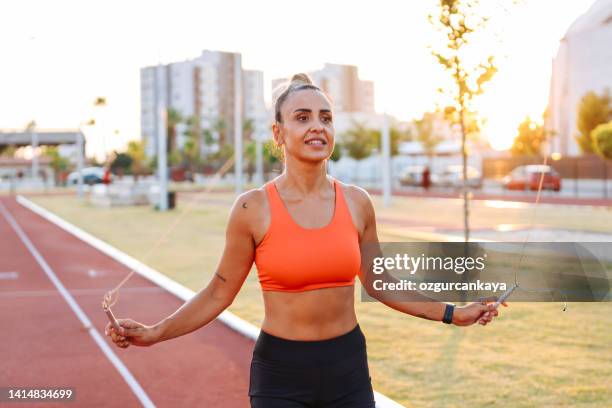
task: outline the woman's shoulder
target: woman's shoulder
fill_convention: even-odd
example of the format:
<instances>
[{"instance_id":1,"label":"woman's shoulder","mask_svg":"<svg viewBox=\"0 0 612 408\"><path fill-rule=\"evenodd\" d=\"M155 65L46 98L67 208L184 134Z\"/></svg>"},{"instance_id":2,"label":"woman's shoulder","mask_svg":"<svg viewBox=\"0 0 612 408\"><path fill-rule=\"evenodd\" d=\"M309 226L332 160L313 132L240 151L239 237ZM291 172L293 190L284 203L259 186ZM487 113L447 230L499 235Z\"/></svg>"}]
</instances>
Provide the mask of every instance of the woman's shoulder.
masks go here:
<instances>
[{"instance_id":1,"label":"woman's shoulder","mask_svg":"<svg viewBox=\"0 0 612 408\"><path fill-rule=\"evenodd\" d=\"M236 207L246 209L253 209L255 213L259 210L264 210L267 208L268 204L266 189L267 184L265 184L260 187L251 189L241 194L236 198L235 205Z\"/></svg>"},{"instance_id":2,"label":"woman's shoulder","mask_svg":"<svg viewBox=\"0 0 612 408\"><path fill-rule=\"evenodd\" d=\"M335 182L340 186L345 197L353 203L359 207L371 205L371 198L369 193L363 188L356 185L342 182L334 178Z\"/></svg>"},{"instance_id":3,"label":"woman's shoulder","mask_svg":"<svg viewBox=\"0 0 612 408\"><path fill-rule=\"evenodd\" d=\"M374 208L369 193L361 187L351 184L341 182L335 179L336 183L340 186L353 221L353 224L359 233L360 239L366 227L375 221Z\"/></svg>"},{"instance_id":4,"label":"woman's shoulder","mask_svg":"<svg viewBox=\"0 0 612 408\"><path fill-rule=\"evenodd\" d=\"M241 194L235 199L230 215L228 228L234 231L240 231L248 232L252 236L256 237L261 235L261 231L266 229L267 224L269 223L268 208L268 204L266 194L265 185L262 187L251 189Z\"/></svg>"}]
</instances>

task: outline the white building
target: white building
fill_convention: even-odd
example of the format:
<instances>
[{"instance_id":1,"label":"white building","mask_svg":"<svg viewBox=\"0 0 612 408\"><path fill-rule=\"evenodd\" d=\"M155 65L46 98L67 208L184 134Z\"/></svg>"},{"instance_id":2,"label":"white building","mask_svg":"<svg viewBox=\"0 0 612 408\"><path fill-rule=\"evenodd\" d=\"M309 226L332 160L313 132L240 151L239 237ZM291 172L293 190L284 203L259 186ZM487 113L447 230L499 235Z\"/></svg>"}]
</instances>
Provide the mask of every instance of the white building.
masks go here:
<instances>
[{"instance_id":1,"label":"white building","mask_svg":"<svg viewBox=\"0 0 612 408\"><path fill-rule=\"evenodd\" d=\"M325 64L322 70L313 71L308 73L312 78L314 83L329 96L333 103L336 112L357 112L373 114L375 112L374 105L374 83L371 81L360 80L358 76L358 69L356 66L332 64ZM284 79L276 79L272 81L272 89L274 93L278 86L288 81Z\"/></svg>"},{"instance_id":2,"label":"white building","mask_svg":"<svg viewBox=\"0 0 612 408\"><path fill-rule=\"evenodd\" d=\"M597 0L588 11L577 19L570 27L565 36L561 41L557 55L554 59L549 103L550 113L547 123L547 128L556 132L557 136L552 139L552 151L559 152L565 155L574 155L579 154L580 150L574 138L577 133L576 121L578 105L582 97L589 91L594 91L600 94L607 88L612 92L612 0Z\"/></svg>"},{"instance_id":3,"label":"white building","mask_svg":"<svg viewBox=\"0 0 612 408\"><path fill-rule=\"evenodd\" d=\"M247 112L246 117L253 121L254 129L254 133L261 137L265 134L270 132L270 125L271 117L269 112L266 108L264 97L264 81L263 72L252 70L243 70L243 109Z\"/></svg>"},{"instance_id":4,"label":"white building","mask_svg":"<svg viewBox=\"0 0 612 408\"><path fill-rule=\"evenodd\" d=\"M374 87L373 82L360 80L358 74L358 70L357 66L333 64L325 64L323 69L315 71L309 73L317 85L330 96L334 104L335 109L340 112L361 112L374 113Z\"/></svg>"},{"instance_id":5,"label":"white building","mask_svg":"<svg viewBox=\"0 0 612 408\"><path fill-rule=\"evenodd\" d=\"M268 117L263 97L263 72L242 69L240 54L205 50L196 59L157 66L141 68L141 133L146 145L146 152L149 157L156 154L156 138L160 105L169 107L180 113L183 118L193 117L199 130L209 129L212 131L221 119L224 124L224 132L214 132L219 144L228 143L233 144L235 116L235 65L240 64L242 83L242 120L250 119L254 122L257 129L265 128L268 122ZM179 149L183 144L186 125L177 126L177 145ZM223 135L226 140L220 140Z\"/></svg>"},{"instance_id":6,"label":"white building","mask_svg":"<svg viewBox=\"0 0 612 408\"><path fill-rule=\"evenodd\" d=\"M322 70L309 72L308 74L316 85L329 96L333 104L334 112L334 124L337 136L340 140L342 133L352 127L355 122L370 128L381 128L383 121L383 116L375 112L374 105L374 83L370 81L360 80L358 76L358 70L356 66L332 64L327 63ZM274 100L281 86L287 82L289 78L272 79L272 95Z\"/></svg>"},{"instance_id":7,"label":"white building","mask_svg":"<svg viewBox=\"0 0 612 408\"><path fill-rule=\"evenodd\" d=\"M150 67L142 68L140 72L141 102L141 135L142 139L145 143L145 150L148 157L155 156L157 149L156 136L158 133L158 123L157 119L160 112L160 106L167 106L167 95L166 88L167 79L165 66Z\"/></svg>"}]
</instances>

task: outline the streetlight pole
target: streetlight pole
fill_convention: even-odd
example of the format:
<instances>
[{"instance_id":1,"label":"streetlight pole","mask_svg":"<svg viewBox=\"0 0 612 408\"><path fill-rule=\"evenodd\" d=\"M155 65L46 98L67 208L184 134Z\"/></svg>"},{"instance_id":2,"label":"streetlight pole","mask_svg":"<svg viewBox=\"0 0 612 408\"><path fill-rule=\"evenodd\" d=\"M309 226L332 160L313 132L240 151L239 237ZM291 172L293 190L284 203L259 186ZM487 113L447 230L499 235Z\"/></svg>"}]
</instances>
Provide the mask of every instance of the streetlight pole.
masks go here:
<instances>
[{"instance_id":1,"label":"streetlight pole","mask_svg":"<svg viewBox=\"0 0 612 408\"><path fill-rule=\"evenodd\" d=\"M388 116L385 111L383 114L382 138L382 170L383 192L383 201L385 208L391 205L391 160L391 152L390 133L388 120Z\"/></svg>"},{"instance_id":2,"label":"streetlight pole","mask_svg":"<svg viewBox=\"0 0 612 408\"><path fill-rule=\"evenodd\" d=\"M39 160L37 152L38 151L39 139L38 134L33 126L30 130L32 143L32 179L35 180L38 178L39 172Z\"/></svg>"},{"instance_id":3,"label":"streetlight pole","mask_svg":"<svg viewBox=\"0 0 612 408\"><path fill-rule=\"evenodd\" d=\"M263 146L264 134L257 133L255 138L256 156L256 173L255 182L256 186L260 186L264 183L263 158Z\"/></svg>"},{"instance_id":4,"label":"streetlight pole","mask_svg":"<svg viewBox=\"0 0 612 408\"><path fill-rule=\"evenodd\" d=\"M156 72L157 111L157 139L158 173L160 189L159 206L158 204L159 211L164 212L168 210L168 178L167 147L167 112L163 96L164 92L164 88L162 85L163 71L163 66L158 64Z\"/></svg>"},{"instance_id":5,"label":"streetlight pole","mask_svg":"<svg viewBox=\"0 0 612 408\"><path fill-rule=\"evenodd\" d=\"M96 123L94 119L91 119L86 122L80 122L77 130L76 141L76 145L77 153L76 151L77 173L77 195L79 199L82 199L84 195L84 188L83 175L82 173L84 165L84 156L85 150L84 146L85 142L83 131L83 125L92 126Z\"/></svg>"},{"instance_id":6,"label":"streetlight pole","mask_svg":"<svg viewBox=\"0 0 612 408\"><path fill-rule=\"evenodd\" d=\"M106 130L103 125L102 129L102 140L103 160L105 165L109 165L107 164L108 158L106 142ZM107 106L107 102L106 97L97 97L94 102L94 106L99 108L103 108ZM102 114L104 120L105 112L101 109L100 109ZM106 123L106 120L99 121Z\"/></svg>"},{"instance_id":7,"label":"streetlight pole","mask_svg":"<svg viewBox=\"0 0 612 408\"><path fill-rule=\"evenodd\" d=\"M77 170L78 174L77 181L77 195L79 199L82 199L84 194L83 183L83 175L82 173L84 165L84 156L83 158L84 143L82 130L80 125L78 129L76 137L77 155Z\"/></svg>"},{"instance_id":8,"label":"streetlight pole","mask_svg":"<svg viewBox=\"0 0 612 408\"><path fill-rule=\"evenodd\" d=\"M234 136L235 176L235 188L236 194L242 193L243 186L242 173L243 162L242 129L242 79L241 56L238 52L234 56Z\"/></svg>"}]
</instances>

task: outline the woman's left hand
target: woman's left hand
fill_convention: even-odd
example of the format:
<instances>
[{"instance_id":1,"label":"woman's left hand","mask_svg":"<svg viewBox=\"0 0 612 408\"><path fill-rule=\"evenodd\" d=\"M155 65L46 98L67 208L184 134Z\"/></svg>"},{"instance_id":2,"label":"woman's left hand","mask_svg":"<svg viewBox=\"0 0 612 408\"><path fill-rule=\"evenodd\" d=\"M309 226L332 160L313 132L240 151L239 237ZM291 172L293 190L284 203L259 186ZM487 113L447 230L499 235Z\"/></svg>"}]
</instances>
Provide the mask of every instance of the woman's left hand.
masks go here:
<instances>
[{"instance_id":1,"label":"woman's left hand","mask_svg":"<svg viewBox=\"0 0 612 408\"><path fill-rule=\"evenodd\" d=\"M453 315L452 323L458 326L468 326L477 322L484 326L492 321L494 317L498 316L499 313L494 302L481 301L483 302L476 302L463 306L459 306L455 308ZM507 306L506 302L502 302L502 305Z\"/></svg>"}]
</instances>

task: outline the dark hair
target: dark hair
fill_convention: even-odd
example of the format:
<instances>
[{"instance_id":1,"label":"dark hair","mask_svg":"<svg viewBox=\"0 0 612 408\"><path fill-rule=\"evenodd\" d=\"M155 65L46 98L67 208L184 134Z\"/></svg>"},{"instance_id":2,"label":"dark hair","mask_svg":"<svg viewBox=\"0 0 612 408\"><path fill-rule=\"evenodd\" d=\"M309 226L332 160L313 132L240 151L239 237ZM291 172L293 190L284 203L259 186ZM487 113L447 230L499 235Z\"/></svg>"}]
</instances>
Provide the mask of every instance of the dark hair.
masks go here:
<instances>
[{"instance_id":1,"label":"dark hair","mask_svg":"<svg viewBox=\"0 0 612 408\"><path fill-rule=\"evenodd\" d=\"M319 87L316 86L308 75L304 73L300 73L293 75L290 82L284 84L277 88L276 92L278 95L275 102L275 121L282 124L281 107L291 93L298 91L310 89L312 90L321 91Z\"/></svg>"}]
</instances>

